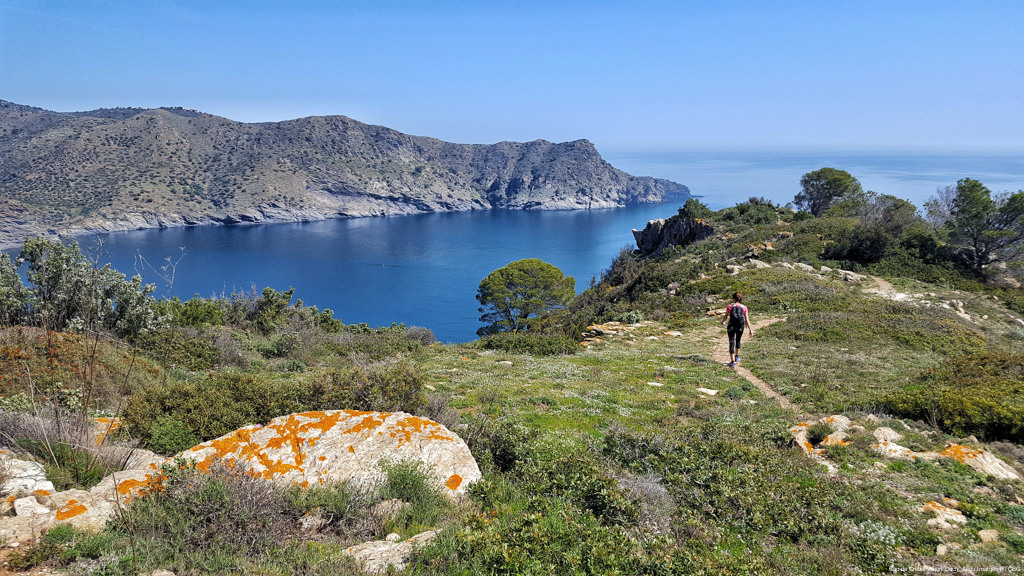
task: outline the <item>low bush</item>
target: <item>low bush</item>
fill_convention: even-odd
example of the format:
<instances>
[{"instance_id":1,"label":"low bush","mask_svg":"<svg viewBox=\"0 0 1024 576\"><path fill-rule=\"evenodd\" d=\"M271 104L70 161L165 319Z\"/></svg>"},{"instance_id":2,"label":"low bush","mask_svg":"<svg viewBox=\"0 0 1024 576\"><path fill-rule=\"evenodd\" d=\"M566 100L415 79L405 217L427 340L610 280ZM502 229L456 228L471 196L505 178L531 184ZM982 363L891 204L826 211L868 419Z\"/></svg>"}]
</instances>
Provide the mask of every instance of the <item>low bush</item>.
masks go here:
<instances>
[{"instance_id":1,"label":"low bush","mask_svg":"<svg viewBox=\"0 0 1024 576\"><path fill-rule=\"evenodd\" d=\"M187 440L179 426L167 422L167 418L180 422L200 443L221 436L248 424L265 423L277 416L313 410L343 409L418 412L426 405L422 375L405 364L368 367L346 367L300 379L287 376L275 377L251 374L225 373L211 374L190 382L170 381L137 391L128 398L124 414L125 425L128 432L148 445L167 451ZM154 442L154 425L163 422L162 427L156 430L157 436L165 436Z\"/></svg>"},{"instance_id":2,"label":"low bush","mask_svg":"<svg viewBox=\"0 0 1024 576\"><path fill-rule=\"evenodd\" d=\"M572 354L582 350L580 343L575 339L561 335L540 334L527 332L504 332L483 337L479 342L479 346L484 349L502 351L517 354L527 354L543 356Z\"/></svg>"},{"instance_id":3,"label":"low bush","mask_svg":"<svg viewBox=\"0 0 1024 576\"><path fill-rule=\"evenodd\" d=\"M988 440L1007 440L1018 443L1024 442L1024 355L993 352L987 352L948 359L935 368L922 373L911 388L892 393L884 397L884 407L894 415L930 422L949 433L961 436L973 434Z\"/></svg>"},{"instance_id":4,"label":"low bush","mask_svg":"<svg viewBox=\"0 0 1024 576\"><path fill-rule=\"evenodd\" d=\"M384 464L383 468L386 478L380 489L380 498L385 499L398 499L404 502L408 502L411 506L401 509L398 513L385 527L388 532L396 532L404 536L410 536L437 526L443 514L451 509L451 503L437 487L430 473L420 461L398 461Z\"/></svg>"},{"instance_id":5,"label":"low bush","mask_svg":"<svg viewBox=\"0 0 1024 576\"><path fill-rule=\"evenodd\" d=\"M291 531L294 518L280 492L272 484L261 479L215 467L205 474L186 466L165 466L165 489L136 500L111 521L116 530L133 535L144 554L139 557L140 567L174 565L183 573L211 573L237 570L250 558L264 553Z\"/></svg>"},{"instance_id":6,"label":"low bush","mask_svg":"<svg viewBox=\"0 0 1024 576\"><path fill-rule=\"evenodd\" d=\"M158 454L166 456L172 456L196 445L200 442L198 438L185 423L170 416L164 416L157 420L149 430L149 436L145 444L146 448Z\"/></svg>"},{"instance_id":7,"label":"low bush","mask_svg":"<svg viewBox=\"0 0 1024 576\"><path fill-rule=\"evenodd\" d=\"M150 332L142 334L135 339L135 343L152 358L166 365L170 365L192 371L207 370L219 363L221 358L221 350L206 339L181 328L172 328L166 330Z\"/></svg>"}]
</instances>

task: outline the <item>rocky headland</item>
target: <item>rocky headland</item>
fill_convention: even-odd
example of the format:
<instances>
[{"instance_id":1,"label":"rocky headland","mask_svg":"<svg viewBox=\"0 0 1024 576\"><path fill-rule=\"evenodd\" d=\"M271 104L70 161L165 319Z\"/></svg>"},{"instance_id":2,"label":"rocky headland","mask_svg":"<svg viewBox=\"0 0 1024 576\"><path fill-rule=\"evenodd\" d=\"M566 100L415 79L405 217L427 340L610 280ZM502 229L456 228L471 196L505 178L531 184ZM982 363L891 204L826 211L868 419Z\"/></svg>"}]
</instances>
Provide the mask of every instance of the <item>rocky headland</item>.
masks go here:
<instances>
[{"instance_id":1,"label":"rocky headland","mask_svg":"<svg viewBox=\"0 0 1024 576\"><path fill-rule=\"evenodd\" d=\"M686 186L662 179L632 176L609 165L587 139L557 144L542 140L485 145L449 143L432 138L407 135L385 127L365 124L343 116L312 117L274 123L243 123L185 108L124 108L62 114L0 100L0 247L19 245L26 236L76 236L99 232L164 227L247 224L490 209L600 209L689 197Z\"/></svg>"}]
</instances>

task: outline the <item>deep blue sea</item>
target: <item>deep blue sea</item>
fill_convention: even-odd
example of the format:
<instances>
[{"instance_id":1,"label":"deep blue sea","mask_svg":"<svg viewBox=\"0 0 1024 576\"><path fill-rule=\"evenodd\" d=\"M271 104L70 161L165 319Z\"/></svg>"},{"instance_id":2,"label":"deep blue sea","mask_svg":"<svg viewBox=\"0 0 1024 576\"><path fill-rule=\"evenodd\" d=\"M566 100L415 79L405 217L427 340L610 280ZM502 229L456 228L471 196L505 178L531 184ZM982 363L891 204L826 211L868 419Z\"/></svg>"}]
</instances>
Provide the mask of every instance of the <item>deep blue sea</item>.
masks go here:
<instances>
[{"instance_id":1,"label":"deep blue sea","mask_svg":"<svg viewBox=\"0 0 1024 576\"><path fill-rule=\"evenodd\" d=\"M586 212L496 211L340 220L311 223L153 230L117 233L79 240L87 251L101 250L102 259L128 275L138 272L157 286L157 296L208 296L268 286L281 290L293 287L305 304L332 309L344 322L386 326L394 322L429 327L442 342L470 341L480 326L475 295L479 282L491 271L517 259L536 257L551 263L576 278L578 290L585 289L591 277L600 274L623 247L633 245L631 228L642 228L649 219L672 216L681 202L673 200L665 204ZM615 166L633 174L663 177L685 184L714 209L761 195L783 205L798 192L800 175L825 166L845 169L859 179L866 189L907 199L919 206L940 187L968 176L982 181L994 191L1024 189L1024 154L915 154L787 152L678 152L670 153L609 153L605 158ZM165 258L179 259L172 287L138 261L140 255L157 268L166 264Z\"/></svg>"}]
</instances>

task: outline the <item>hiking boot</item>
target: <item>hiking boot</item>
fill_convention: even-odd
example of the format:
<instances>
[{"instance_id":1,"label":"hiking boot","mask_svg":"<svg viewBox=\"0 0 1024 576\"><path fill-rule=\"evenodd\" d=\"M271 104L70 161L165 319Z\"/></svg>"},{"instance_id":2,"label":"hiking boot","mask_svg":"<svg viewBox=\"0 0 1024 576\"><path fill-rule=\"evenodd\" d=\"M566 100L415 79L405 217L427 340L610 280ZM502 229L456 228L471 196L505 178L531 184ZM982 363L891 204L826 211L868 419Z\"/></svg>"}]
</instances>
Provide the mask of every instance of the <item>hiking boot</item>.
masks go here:
<instances>
[{"instance_id":1,"label":"hiking boot","mask_svg":"<svg viewBox=\"0 0 1024 576\"><path fill-rule=\"evenodd\" d=\"M739 363L740 361L740 357L737 356L734 361L735 363Z\"/></svg>"},{"instance_id":2,"label":"hiking boot","mask_svg":"<svg viewBox=\"0 0 1024 576\"><path fill-rule=\"evenodd\" d=\"M736 363L734 362L729 362L727 366L731 368L734 368L736 365Z\"/></svg>"}]
</instances>

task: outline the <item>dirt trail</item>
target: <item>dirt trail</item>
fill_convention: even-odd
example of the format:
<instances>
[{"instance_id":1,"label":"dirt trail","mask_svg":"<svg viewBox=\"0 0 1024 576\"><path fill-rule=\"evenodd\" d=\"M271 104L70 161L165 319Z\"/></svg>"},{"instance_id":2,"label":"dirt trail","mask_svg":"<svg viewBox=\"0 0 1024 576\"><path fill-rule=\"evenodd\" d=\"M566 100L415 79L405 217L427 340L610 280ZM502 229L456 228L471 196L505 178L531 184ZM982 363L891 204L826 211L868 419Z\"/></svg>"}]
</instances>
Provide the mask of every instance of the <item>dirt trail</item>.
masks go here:
<instances>
[{"instance_id":1,"label":"dirt trail","mask_svg":"<svg viewBox=\"0 0 1024 576\"><path fill-rule=\"evenodd\" d=\"M737 373L753 384L766 396L775 400L784 408L799 411L800 407L794 404L776 391L769 385L744 367L737 365L734 369ZM712 359L723 364L728 364L730 360L728 352L728 336L721 327L714 326L708 330L717 337L712 352ZM768 318L753 323L752 327L755 334L758 330L780 321L784 322L785 318ZM743 344L747 344L751 337L749 332L745 334Z\"/></svg>"}]
</instances>

